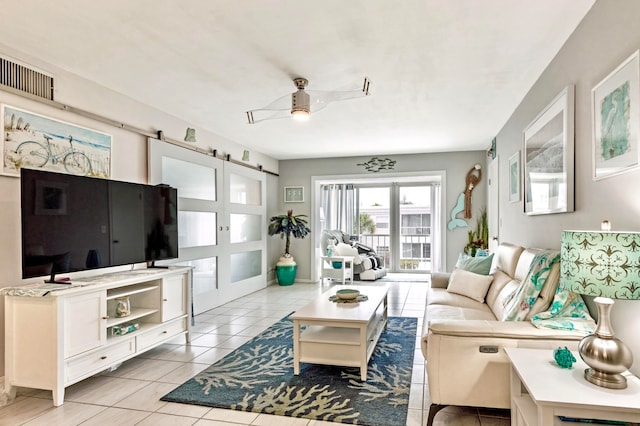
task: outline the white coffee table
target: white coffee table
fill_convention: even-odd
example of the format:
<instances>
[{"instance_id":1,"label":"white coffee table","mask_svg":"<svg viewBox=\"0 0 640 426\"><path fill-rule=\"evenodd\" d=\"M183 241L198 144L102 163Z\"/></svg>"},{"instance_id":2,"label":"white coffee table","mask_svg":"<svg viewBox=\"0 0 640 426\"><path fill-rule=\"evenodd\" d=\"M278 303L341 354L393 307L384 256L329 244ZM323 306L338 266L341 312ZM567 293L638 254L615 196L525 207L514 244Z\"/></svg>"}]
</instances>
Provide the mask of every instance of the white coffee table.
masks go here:
<instances>
[{"instance_id":1,"label":"white coffee table","mask_svg":"<svg viewBox=\"0 0 640 426\"><path fill-rule=\"evenodd\" d=\"M368 362L387 321L387 286L351 286L347 287L356 289L368 297L367 301L356 303L338 303L330 301L329 297L342 287L334 287L321 295L314 301L306 305L290 316L293 321L294 375L300 374L300 362L330 365L359 367L361 371L361 380L366 381Z\"/></svg>"}]
</instances>

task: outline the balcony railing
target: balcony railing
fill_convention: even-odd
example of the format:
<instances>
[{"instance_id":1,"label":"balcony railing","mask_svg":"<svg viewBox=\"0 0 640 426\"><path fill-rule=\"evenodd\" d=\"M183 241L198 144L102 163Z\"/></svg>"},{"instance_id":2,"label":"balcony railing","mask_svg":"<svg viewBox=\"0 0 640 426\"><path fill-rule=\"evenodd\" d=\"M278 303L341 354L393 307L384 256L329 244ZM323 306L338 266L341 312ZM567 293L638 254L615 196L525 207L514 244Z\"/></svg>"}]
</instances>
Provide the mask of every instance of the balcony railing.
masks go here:
<instances>
[{"instance_id":1,"label":"balcony railing","mask_svg":"<svg viewBox=\"0 0 640 426\"><path fill-rule=\"evenodd\" d=\"M373 248L379 256L383 257L385 264L388 268L392 267L390 248L390 234L363 234L359 236L358 241L365 245ZM400 259L400 265L399 270L430 270L431 257L422 257L408 256L401 254ZM401 248L403 244L419 244L421 248L423 244L430 244L431 240L429 235L419 234L401 235Z\"/></svg>"}]
</instances>

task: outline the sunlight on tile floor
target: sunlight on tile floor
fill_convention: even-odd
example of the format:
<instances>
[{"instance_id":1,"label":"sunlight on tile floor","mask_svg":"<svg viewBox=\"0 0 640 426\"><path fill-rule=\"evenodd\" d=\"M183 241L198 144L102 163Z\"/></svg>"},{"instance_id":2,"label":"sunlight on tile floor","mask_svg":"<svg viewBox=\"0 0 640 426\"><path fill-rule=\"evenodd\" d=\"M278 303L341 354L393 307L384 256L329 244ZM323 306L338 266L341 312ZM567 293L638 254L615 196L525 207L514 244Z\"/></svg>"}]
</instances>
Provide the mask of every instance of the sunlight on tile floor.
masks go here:
<instances>
[{"instance_id":1,"label":"sunlight on tile floor","mask_svg":"<svg viewBox=\"0 0 640 426\"><path fill-rule=\"evenodd\" d=\"M269 326L330 288L331 284L297 284L288 287L272 286L197 316L190 345L180 342L167 343L124 363L114 371L102 373L66 388L65 403L60 407L53 407L50 392L30 389L21 389L13 403L0 408L0 425L151 425L155 426L172 425L234 425L285 426L290 425L313 426L331 423L164 402L159 398L261 332ZM388 282L382 283L356 282L367 285L389 285L389 316L418 317L418 335L420 334L425 303L427 284L423 278L421 282ZM510 424L507 412L448 406L437 415L435 425L478 425L505 426ZM417 338L407 424L418 426L425 424L429 405L428 389L425 385L424 360Z\"/></svg>"}]
</instances>

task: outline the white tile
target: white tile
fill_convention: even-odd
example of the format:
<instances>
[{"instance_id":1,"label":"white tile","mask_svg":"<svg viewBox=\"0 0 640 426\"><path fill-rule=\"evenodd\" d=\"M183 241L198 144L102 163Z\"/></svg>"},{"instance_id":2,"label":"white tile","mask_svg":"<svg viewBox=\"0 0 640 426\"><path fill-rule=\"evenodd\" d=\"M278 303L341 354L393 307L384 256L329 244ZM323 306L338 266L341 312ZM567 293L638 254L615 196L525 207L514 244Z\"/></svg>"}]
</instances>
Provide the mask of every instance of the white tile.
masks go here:
<instances>
[{"instance_id":1,"label":"white tile","mask_svg":"<svg viewBox=\"0 0 640 426\"><path fill-rule=\"evenodd\" d=\"M129 426L133 426L137 424L145 418L152 414L151 413L140 411L115 408L106 408L95 416L83 423L82 426L103 426L108 425Z\"/></svg>"},{"instance_id":2,"label":"white tile","mask_svg":"<svg viewBox=\"0 0 640 426\"><path fill-rule=\"evenodd\" d=\"M220 344L232 337L231 335L217 334L204 334L199 337L192 340L191 345L194 346L215 347Z\"/></svg>"},{"instance_id":3,"label":"white tile","mask_svg":"<svg viewBox=\"0 0 640 426\"><path fill-rule=\"evenodd\" d=\"M184 363L184 364L158 380L161 382L170 383L178 385L183 383L191 378L209 366L208 364L192 363Z\"/></svg>"},{"instance_id":4,"label":"white tile","mask_svg":"<svg viewBox=\"0 0 640 426\"><path fill-rule=\"evenodd\" d=\"M263 414L261 414L253 421L252 425L263 426L306 426L311 421L307 419L297 418Z\"/></svg>"},{"instance_id":5,"label":"white tile","mask_svg":"<svg viewBox=\"0 0 640 426\"><path fill-rule=\"evenodd\" d=\"M222 421L233 423L246 424L251 424L260 415L257 413L248 412L222 409L217 408L213 408L205 415L201 417L204 419Z\"/></svg>"},{"instance_id":6,"label":"white tile","mask_svg":"<svg viewBox=\"0 0 640 426\"><path fill-rule=\"evenodd\" d=\"M149 381L154 381L159 379L170 372L183 365L181 362L160 360L141 358L134 358L125 362L117 369L107 374L108 376L125 378Z\"/></svg>"},{"instance_id":7,"label":"white tile","mask_svg":"<svg viewBox=\"0 0 640 426\"><path fill-rule=\"evenodd\" d=\"M110 406L145 387L150 382L144 381L104 376L95 376L85 380L66 388L65 397L65 401L70 401Z\"/></svg>"},{"instance_id":8,"label":"white tile","mask_svg":"<svg viewBox=\"0 0 640 426\"><path fill-rule=\"evenodd\" d=\"M145 411L156 411L168 403L159 399L171 391L176 387L172 383L165 383L155 382L149 384L136 392L126 397L114 404L114 407L140 410Z\"/></svg>"},{"instance_id":9,"label":"white tile","mask_svg":"<svg viewBox=\"0 0 640 426\"><path fill-rule=\"evenodd\" d=\"M193 425L196 426L244 426L245 424L230 422L224 421L210 420L204 419L200 419Z\"/></svg>"},{"instance_id":10,"label":"white tile","mask_svg":"<svg viewBox=\"0 0 640 426\"><path fill-rule=\"evenodd\" d=\"M190 404L184 404L168 402L166 404L157 410L157 412L167 414L178 415L197 418L201 418L212 409L209 407L201 406Z\"/></svg>"},{"instance_id":11,"label":"white tile","mask_svg":"<svg viewBox=\"0 0 640 426\"><path fill-rule=\"evenodd\" d=\"M1 407L0 408L0 425L7 425L20 424L24 422L37 417L53 407L52 400L49 400L23 396L21 397L17 397L11 404Z\"/></svg>"},{"instance_id":12,"label":"white tile","mask_svg":"<svg viewBox=\"0 0 640 426\"><path fill-rule=\"evenodd\" d=\"M233 351L233 349L225 348L213 348L195 358L194 358L193 362L197 363L206 364L210 365L213 364L225 356Z\"/></svg>"},{"instance_id":13,"label":"white tile","mask_svg":"<svg viewBox=\"0 0 640 426\"><path fill-rule=\"evenodd\" d=\"M77 425L95 416L106 408L102 406L87 404L76 403L68 401L61 406L57 407L52 407L41 415L30 421L23 424L26 426L39 426L62 425ZM0 422L3 424L10 424L8 423Z\"/></svg>"},{"instance_id":14,"label":"white tile","mask_svg":"<svg viewBox=\"0 0 640 426\"><path fill-rule=\"evenodd\" d=\"M189 417L171 415L167 414L157 413L153 413L140 422L135 425L140 426L189 426L194 425L197 421L197 419Z\"/></svg>"}]
</instances>

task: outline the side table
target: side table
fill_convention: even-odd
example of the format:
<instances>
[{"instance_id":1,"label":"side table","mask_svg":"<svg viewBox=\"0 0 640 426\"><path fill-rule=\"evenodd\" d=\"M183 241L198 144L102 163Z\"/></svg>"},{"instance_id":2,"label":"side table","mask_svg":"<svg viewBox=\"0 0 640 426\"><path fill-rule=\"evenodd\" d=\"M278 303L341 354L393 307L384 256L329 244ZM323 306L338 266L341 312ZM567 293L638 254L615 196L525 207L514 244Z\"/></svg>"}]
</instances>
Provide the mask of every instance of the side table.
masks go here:
<instances>
[{"instance_id":1,"label":"side table","mask_svg":"<svg viewBox=\"0 0 640 426\"><path fill-rule=\"evenodd\" d=\"M353 284L353 264L354 256L321 256L321 282L326 278L335 279L340 279L343 285L347 279Z\"/></svg>"},{"instance_id":2,"label":"side table","mask_svg":"<svg viewBox=\"0 0 640 426\"><path fill-rule=\"evenodd\" d=\"M553 361L553 349L504 348L511 362L511 425L543 426L580 424L563 422L557 416L586 419L613 420L640 423L640 379L627 371L628 388L622 390L608 389L594 385L586 381L583 376L586 366L577 352L573 353L577 361L571 369L562 369Z\"/></svg>"}]
</instances>

